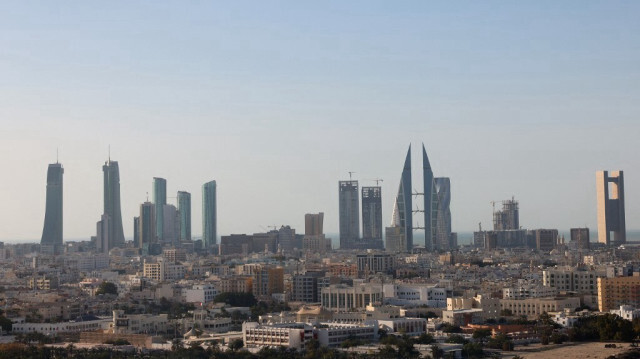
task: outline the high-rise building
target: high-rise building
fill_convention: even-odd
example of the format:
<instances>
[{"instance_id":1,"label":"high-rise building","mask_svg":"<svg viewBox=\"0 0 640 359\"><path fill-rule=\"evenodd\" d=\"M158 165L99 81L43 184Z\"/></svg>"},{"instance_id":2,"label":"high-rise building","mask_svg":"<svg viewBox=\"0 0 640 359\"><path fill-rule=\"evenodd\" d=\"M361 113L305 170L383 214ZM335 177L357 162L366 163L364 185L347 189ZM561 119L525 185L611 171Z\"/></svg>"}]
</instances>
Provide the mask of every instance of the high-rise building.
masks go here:
<instances>
[{"instance_id":1,"label":"high-rise building","mask_svg":"<svg viewBox=\"0 0 640 359\"><path fill-rule=\"evenodd\" d=\"M157 237L155 221L156 217L155 210L155 205L149 202L146 202L140 205L140 211L138 229L139 227L139 233L138 237L139 241L136 245L143 250L143 253L148 253L149 249L153 244L157 242Z\"/></svg>"},{"instance_id":2,"label":"high-rise building","mask_svg":"<svg viewBox=\"0 0 640 359\"><path fill-rule=\"evenodd\" d=\"M586 249L586 250L590 249L590 235L589 228L571 228L570 230L571 242L575 243L577 249Z\"/></svg>"},{"instance_id":3,"label":"high-rise building","mask_svg":"<svg viewBox=\"0 0 640 359\"><path fill-rule=\"evenodd\" d=\"M109 223L110 219L107 214L103 214L100 221L97 222L96 227L96 252L101 253L108 254L110 249L109 247L110 239L110 235L109 231L110 227Z\"/></svg>"},{"instance_id":4,"label":"high-rise building","mask_svg":"<svg viewBox=\"0 0 640 359\"><path fill-rule=\"evenodd\" d=\"M138 246L138 245L140 242L139 238L140 230L139 226L140 222L139 217L135 215L133 223L134 233L134 237L133 235L134 241L133 239L134 246Z\"/></svg>"},{"instance_id":5,"label":"high-rise building","mask_svg":"<svg viewBox=\"0 0 640 359\"><path fill-rule=\"evenodd\" d=\"M305 235L318 235L323 234L323 222L324 214L325 213L321 212L316 214L305 214Z\"/></svg>"},{"instance_id":6,"label":"high-rise building","mask_svg":"<svg viewBox=\"0 0 640 359\"><path fill-rule=\"evenodd\" d=\"M433 250L438 251L447 251L451 249L453 245L452 241L453 239L451 228L451 221L450 202L451 198L450 179L446 177L434 178L435 189L436 191L435 201L437 205L435 215L436 219L435 234L435 240Z\"/></svg>"},{"instance_id":7,"label":"high-rise building","mask_svg":"<svg viewBox=\"0 0 640 359\"><path fill-rule=\"evenodd\" d=\"M216 180L205 183L202 188L203 197L202 198L202 212L203 218L202 222L203 228L203 244L205 248L211 248L217 244L217 197Z\"/></svg>"},{"instance_id":8,"label":"high-rise building","mask_svg":"<svg viewBox=\"0 0 640 359\"><path fill-rule=\"evenodd\" d=\"M606 278L601 277L597 279L598 297L599 312L608 312L613 309L617 309L622 305L628 305L634 308L640 307L640 276L633 276Z\"/></svg>"},{"instance_id":9,"label":"high-rise building","mask_svg":"<svg viewBox=\"0 0 640 359\"><path fill-rule=\"evenodd\" d=\"M117 161L112 161L109 159L103 167L104 183L104 207L103 214L107 214L110 218L109 225L109 231L112 242L109 244L109 248L123 246L125 241L124 236L122 221L120 199L120 190L119 167Z\"/></svg>"},{"instance_id":10,"label":"high-rise building","mask_svg":"<svg viewBox=\"0 0 640 359\"><path fill-rule=\"evenodd\" d=\"M436 236L437 232L437 213L438 207L436 186L435 185L433 172L430 163L424 144L422 144L423 172L423 195L425 238L425 248L430 251L435 249L437 240Z\"/></svg>"},{"instance_id":11,"label":"high-rise building","mask_svg":"<svg viewBox=\"0 0 640 359\"><path fill-rule=\"evenodd\" d=\"M410 145L406 156L397 196L394 203L392 218L392 226L385 229L386 241L386 249L390 251L397 251L408 252L412 250L413 246L412 195L411 170L411 147Z\"/></svg>"},{"instance_id":12,"label":"high-rise building","mask_svg":"<svg viewBox=\"0 0 640 359\"><path fill-rule=\"evenodd\" d=\"M156 225L156 232L157 236L160 241L164 241L164 212L163 206L167 204L166 185L166 179L162 178L154 177L153 180L153 202L155 206L155 213L156 217L155 221Z\"/></svg>"},{"instance_id":13,"label":"high-rise building","mask_svg":"<svg viewBox=\"0 0 640 359\"><path fill-rule=\"evenodd\" d=\"M600 171L596 172L597 198L598 226L598 242L608 245L612 243L616 246L626 243L626 231L624 201L624 184L623 171ZM611 240L611 232L613 232L613 243Z\"/></svg>"},{"instance_id":14,"label":"high-rise building","mask_svg":"<svg viewBox=\"0 0 640 359\"><path fill-rule=\"evenodd\" d=\"M163 236L162 243L174 245L178 242L179 238L180 230L180 219L179 214L175 206L170 204L163 205Z\"/></svg>"},{"instance_id":15,"label":"high-rise building","mask_svg":"<svg viewBox=\"0 0 640 359\"><path fill-rule=\"evenodd\" d=\"M558 230L554 229L535 229L536 247L537 250L545 252L549 252L555 248L558 241Z\"/></svg>"},{"instance_id":16,"label":"high-rise building","mask_svg":"<svg viewBox=\"0 0 640 359\"><path fill-rule=\"evenodd\" d=\"M178 209L179 214L180 218L180 241L191 241L191 196L189 192L179 191L177 195Z\"/></svg>"},{"instance_id":17,"label":"high-rise building","mask_svg":"<svg viewBox=\"0 0 640 359\"><path fill-rule=\"evenodd\" d=\"M363 240L367 241L378 240L382 240L383 235L382 230L383 230L382 221L382 208L381 187L378 186L374 187L362 187L362 213L363 235Z\"/></svg>"},{"instance_id":18,"label":"high-rise building","mask_svg":"<svg viewBox=\"0 0 640 359\"><path fill-rule=\"evenodd\" d=\"M46 199L46 206L45 217L41 241L41 245L53 247L52 248L55 253L59 253L62 248L63 242L63 177L64 169L60 163L55 163L48 166L47 176Z\"/></svg>"},{"instance_id":19,"label":"high-rise building","mask_svg":"<svg viewBox=\"0 0 640 359\"><path fill-rule=\"evenodd\" d=\"M339 181L339 214L340 248L343 249L349 249L354 247L359 238L359 200L358 181L351 181Z\"/></svg>"},{"instance_id":20,"label":"high-rise building","mask_svg":"<svg viewBox=\"0 0 640 359\"><path fill-rule=\"evenodd\" d=\"M494 231L516 230L520 229L519 222L519 202L513 198L509 200L502 201L502 211L495 211L493 215L493 219Z\"/></svg>"}]
</instances>

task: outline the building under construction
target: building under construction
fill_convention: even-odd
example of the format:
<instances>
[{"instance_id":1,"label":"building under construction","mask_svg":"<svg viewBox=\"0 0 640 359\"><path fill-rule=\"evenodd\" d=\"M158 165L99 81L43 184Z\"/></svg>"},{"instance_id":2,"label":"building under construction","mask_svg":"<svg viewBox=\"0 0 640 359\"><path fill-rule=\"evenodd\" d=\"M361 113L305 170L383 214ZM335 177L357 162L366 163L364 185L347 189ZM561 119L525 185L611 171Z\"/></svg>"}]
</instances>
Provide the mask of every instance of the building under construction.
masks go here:
<instances>
[{"instance_id":1,"label":"building under construction","mask_svg":"<svg viewBox=\"0 0 640 359\"><path fill-rule=\"evenodd\" d=\"M519 203L512 196L512 200L508 200L502 201L502 211L494 211L493 216L493 223L494 231L515 230L520 229L519 222Z\"/></svg>"}]
</instances>

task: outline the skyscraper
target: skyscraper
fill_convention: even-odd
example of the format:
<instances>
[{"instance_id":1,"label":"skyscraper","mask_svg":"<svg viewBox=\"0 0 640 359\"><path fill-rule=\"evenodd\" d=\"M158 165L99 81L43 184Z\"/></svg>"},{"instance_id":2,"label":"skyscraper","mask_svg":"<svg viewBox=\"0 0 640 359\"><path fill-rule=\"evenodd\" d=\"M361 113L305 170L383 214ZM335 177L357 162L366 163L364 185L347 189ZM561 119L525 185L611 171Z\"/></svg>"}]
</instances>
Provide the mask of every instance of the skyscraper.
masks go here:
<instances>
[{"instance_id":1,"label":"skyscraper","mask_svg":"<svg viewBox=\"0 0 640 359\"><path fill-rule=\"evenodd\" d=\"M191 196L189 192L179 191L177 195L178 209L179 214L180 218L180 241L191 240Z\"/></svg>"},{"instance_id":2,"label":"skyscraper","mask_svg":"<svg viewBox=\"0 0 640 359\"><path fill-rule=\"evenodd\" d=\"M162 178L154 177L153 180L153 202L155 206L155 211L156 219L155 217L156 232L157 236L160 241L164 241L164 212L163 206L167 204L166 197L166 179Z\"/></svg>"},{"instance_id":3,"label":"skyscraper","mask_svg":"<svg viewBox=\"0 0 640 359\"><path fill-rule=\"evenodd\" d=\"M162 242L165 244L174 245L178 243L180 232L180 219L178 211L175 206L170 204L163 205L163 234L164 236Z\"/></svg>"},{"instance_id":4,"label":"skyscraper","mask_svg":"<svg viewBox=\"0 0 640 359\"><path fill-rule=\"evenodd\" d=\"M109 249L110 235L108 231L110 227L109 224L110 219L108 215L103 214L100 221L97 222L96 227L96 252L100 253L109 254Z\"/></svg>"},{"instance_id":5,"label":"skyscraper","mask_svg":"<svg viewBox=\"0 0 640 359\"><path fill-rule=\"evenodd\" d=\"M437 196L433 173L427 153L424 144L422 146L423 169L424 215L425 239L425 248L428 250L434 250L435 244L437 240L436 238L437 220Z\"/></svg>"},{"instance_id":6,"label":"skyscraper","mask_svg":"<svg viewBox=\"0 0 640 359\"><path fill-rule=\"evenodd\" d=\"M434 179L436 194L436 200L437 208L435 216L436 218L434 251L447 251L451 249L452 243L450 202L451 196L450 183L450 179L446 177L442 177Z\"/></svg>"},{"instance_id":7,"label":"skyscraper","mask_svg":"<svg viewBox=\"0 0 640 359\"><path fill-rule=\"evenodd\" d=\"M359 200L358 181L349 181L339 181L339 214L340 248L343 249L347 249L354 248L354 244L359 240Z\"/></svg>"},{"instance_id":8,"label":"skyscraper","mask_svg":"<svg viewBox=\"0 0 640 359\"><path fill-rule=\"evenodd\" d=\"M148 254L149 248L154 242L155 244L157 239L156 226L156 222L155 205L149 202L146 202L140 205L140 214L138 218L139 223L138 225L139 233L138 237L139 241L136 245L143 250L143 254Z\"/></svg>"},{"instance_id":9,"label":"skyscraper","mask_svg":"<svg viewBox=\"0 0 640 359\"><path fill-rule=\"evenodd\" d=\"M397 196L394 203L391 227L387 227L385 231L387 240L386 246L387 250L394 251L402 250L403 251L411 251L413 247L413 232L412 209L412 197L411 166L411 147L410 145L405 160Z\"/></svg>"},{"instance_id":10,"label":"skyscraper","mask_svg":"<svg viewBox=\"0 0 640 359\"><path fill-rule=\"evenodd\" d=\"M382 214L382 208L381 187L378 186L374 187L362 187L362 215L363 235L363 239L365 242L370 241L381 241L383 237Z\"/></svg>"},{"instance_id":11,"label":"skyscraper","mask_svg":"<svg viewBox=\"0 0 640 359\"><path fill-rule=\"evenodd\" d=\"M305 214L305 235L318 235L323 234L323 224L324 212L319 212L321 213L313 214L309 213Z\"/></svg>"},{"instance_id":12,"label":"skyscraper","mask_svg":"<svg viewBox=\"0 0 640 359\"><path fill-rule=\"evenodd\" d=\"M202 221L203 229L203 244L205 248L211 248L217 244L217 203L216 180L205 183L202 187L202 213L203 217Z\"/></svg>"},{"instance_id":13,"label":"skyscraper","mask_svg":"<svg viewBox=\"0 0 640 359\"><path fill-rule=\"evenodd\" d=\"M626 230L624 200L624 184L623 171L611 171L610 176L608 171L598 171L596 174L597 196L598 230L598 241L607 245L611 244L611 232L613 232L613 245L617 246L626 243Z\"/></svg>"},{"instance_id":14,"label":"skyscraper","mask_svg":"<svg viewBox=\"0 0 640 359\"><path fill-rule=\"evenodd\" d=\"M59 253L63 243L63 177L64 169L59 162L54 164L49 164L47 174L46 201L46 207L44 223L41 241L41 245L46 245L51 246L55 253Z\"/></svg>"},{"instance_id":15,"label":"skyscraper","mask_svg":"<svg viewBox=\"0 0 640 359\"><path fill-rule=\"evenodd\" d=\"M124 235L122 221L120 201L120 192L119 171L118 162L109 160L108 160L103 167L104 183L104 207L103 214L107 214L110 218L109 223L109 236L113 242L108 245L110 249L114 247L123 246L124 244Z\"/></svg>"}]
</instances>

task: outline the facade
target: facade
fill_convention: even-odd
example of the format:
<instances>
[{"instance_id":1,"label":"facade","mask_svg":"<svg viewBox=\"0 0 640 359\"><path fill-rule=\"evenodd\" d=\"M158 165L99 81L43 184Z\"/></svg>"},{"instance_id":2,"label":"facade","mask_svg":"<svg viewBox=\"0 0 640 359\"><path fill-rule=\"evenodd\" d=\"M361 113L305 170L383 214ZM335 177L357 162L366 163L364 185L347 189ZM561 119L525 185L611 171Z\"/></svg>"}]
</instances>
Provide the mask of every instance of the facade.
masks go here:
<instances>
[{"instance_id":1,"label":"facade","mask_svg":"<svg viewBox=\"0 0 640 359\"><path fill-rule=\"evenodd\" d=\"M424 305L435 308L446 308L447 304L447 290L434 285L420 284L390 284L383 284L384 292L385 304L409 306L422 306Z\"/></svg>"},{"instance_id":2,"label":"facade","mask_svg":"<svg viewBox=\"0 0 640 359\"><path fill-rule=\"evenodd\" d=\"M170 328L167 314L160 314L156 315L146 314L126 314L121 310L114 310L110 331L114 334L149 334L166 333Z\"/></svg>"},{"instance_id":3,"label":"facade","mask_svg":"<svg viewBox=\"0 0 640 359\"><path fill-rule=\"evenodd\" d=\"M207 284L197 284L188 289L183 290L183 295L185 302L190 303L194 303L202 305L213 301L218 292L214 286Z\"/></svg>"},{"instance_id":4,"label":"facade","mask_svg":"<svg viewBox=\"0 0 640 359\"><path fill-rule=\"evenodd\" d=\"M359 200L358 181L353 181L339 181L339 220L340 242L340 249L351 249L355 247L355 243L358 241L360 233L359 222Z\"/></svg>"},{"instance_id":5,"label":"facade","mask_svg":"<svg viewBox=\"0 0 640 359\"><path fill-rule=\"evenodd\" d=\"M180 233L180 216L175 206L168 204L166 204L162 206L163 208L163 235L162 239L165 244L175 244L178 242Z\"/></svg>"},{"instance_id":6,"label":"facade","mask_svg":"<svg viewBox=\"0 0 640 359\"><path fill-rule=\"evenodd\" d=\"M110 249L108 244L112 242L109 231L110 227L110 219L107 214L103 214L100 221L97 222L96 227L96 243L95 241L96 248L96 252L108 254Z\"/></svg>"},{"instance_id":7,"label":"facade","mask_svg":"<svg viewBox=\"0 0 640 359\"><path fill-rule=\"evenodd\" d=\"M633 276L625 277L603 278L597 278L598 288L598 301L599 311L606 312L616 309L623 305L628 305L635 308L640 308L640 276Z\"/></svg>"},{"instance_id":8,"label":"facade","mask_svg":"<svg viewBox=\"0 0 640 359\"><path fill-rule=\"evenodd\" d=\"M392 215L392 226L385 229L386 239L386 250L394 252L410 252L413 247L412 194L411 169L411 146L409 146L402 172L398 193L395 200Z\"/></svg>"},{"instance_id":9,"label":"facade","mask_svg":"<svg viewBox=\"0 0 640 359\"><path fill-rule=\"evenodd\" d=\"M323 222L324 214L325 213L321 212L316 214L305 214L305 235L319 235L323 234Z\"/></svg>"},{"instance_id":10,"label":"facade","mask_svg":"<svg viewBox=\"0 0 640 359\"><path fill-rule=\"evenodd\" d=\"M174 263L185 262L187 258L186 253L184 249L176 248L169 248L163 250L163 258L164 258L168 261Z\"/></svg>"},{"instance_id":11,"label":"facade","mask_svg":"<svg viewBox=\"0 0 640 359\"><path fill-rule=\"evenodd\" d=\"M271 296L272 294L284 292L284 269L281 267L260 266L253 275L253 283L252 281L253 289L252 291L255 297L266 296Z\"/></svg>"},{"instance_id":12,"label":"facade","mask_svg":"<svg viewBox=\"0 0 640 359\"><path fill-rule=\"evenodd\" d=\"M321 289L321 304L325 309L333 311L350 311L356 309L365 309L367 305L374 303L382 303L384 297L382 285L373 283L363 283L350 286L342 284L333 284Z\"/></svg>"},{"instance_id":13,"label":"facade","mask_svg":"<svg viewBox=\"0 0 640 359\"><path fill-rule=\"evenodd\" d=\"M146 250L148 253L149 248L152 244L157 242L157 238L155 221L156 217L155 212L155 205L149 202L146 202L140 205L139 226L138 224L139 232L138 238L140 242L136 245L144 251Z\"/></svg>"},{"instance_id":14,"label":"facade","mask_svg":"<svg viewBox=\"0 0 640 359\"><path fill-rule=\"evenodd\" d=\"M536 245L536 249L543 252L549 252L555 248L558 240L558 230L554 229L537 229L535 231Z\"/></svg>"},{"instance_id":15,"label":"facade","mask_svg":"<svg viewBox=\"0 0 640 359\"><path fill-rule=\"evenodd\" d=\"M451 214L450 210L451 192L450 179L446 177L434 178L436 208L435 217L435 239L433 247L433 251L449 251L453 246L453 241L451 229Z\"/></svg>"},{"instance_id":16,"label":"facade","mask_svg":"<svg viewBox=\"0 0 640 359\"><path fill-rule=\"evenodd\" d=\"M424 144L422 146L423 172L423 197L424 219L425 241L425 248L428 250L434 250L437 242L437 226L438 196L433 173L427 153Z\"/></svg>"},{"instance_id":17,"label":"facade","mask_svg":"<svg viewBox=\"0 0 640 359\"><path fill-rule=\"evenodd\" d=\"M318 280L320 277L324 277L324 272L308 272L304 274L297 274L292 277L292 291L291 300L295 302L316 303L320 301L319 296L319 291Z\"/></svg>"},{"instance_id":18,"label":"facade","mask_svg":"<svg viewBox=\"0 0 640 359\"><path fill-rule=\"evenodd\" d=\"M46 206L45 217L41 241L41 245L46 245L54 247L54 252L59 253L62 248L63 242L63 177L64 169L60 163L55 163L48 166L47 176L46 199Z\"/></svg>"},{"instance_id":19,"label":"facade","mask_svg":"<svg viewBox=\"0 0 640 359\"><path fill-rule=\"evenodd\" d=\"M484 318L482 309L459 309L455 310L444 310L442 313L443 321L452 325L461 327L466 326L470 324L480 324L484 322Z\"/></svg>"},{"instance_id":20,"label":"facade","mask_svg":"<svg viewBox=\"0 0 640 359\"><path fill-rule=\"evenodd\" d=\"M103 214L107 214L110 219L109 225L110 225L109 231L112 241L109 245L109 248L120 247L124 246L125 240L123 229L121 212L120 195L119 167L117 161L111 161L110 159L103 165L104 203Z\"/></svg>"},{"instance_id":21,"label":"facade","mask_svg":"<svg viewBox=\"0 0 640 359\"><path fill-rule=\"evenodd\" d=\"M154 177L153 180L153 203L155 206L155 217L156 233L159 241L164 242L164 207L167 203L166 186L166 179L162 178Z\"/></svg>"},{"instance_id":22,"label":"facade","mask_svg":"<svg viewBox=\"0 0 640 359\"><path fill-rule=\"evenodd\" d=\"M597 278L604 277L606 276L606 269L585 268L562 267L558 268L548 268L543 271L543 286L553 288L558 291L576 292L595 295L598 289Z\"/></svg>"},{"instance_id":23,"label":"facade","mask_svg":"<svg viewBox=\"0 0 640 359\"><path fill-rule=\"evenodd\" d=\"M366 253L368 254L357 255L356 258L358 271L366 273L388 273L392 272L395 268L395 256L387 253Z\"/></svg>"},{"instance_id":24,"label":"facade","mask_svg":"<svg viewBox=\"0 0 640 359\"><path fill-rule=\"evenodd\" d=\"M214 247L217 243L217 193L216 180L204 184L202 188L202 193L203 197L202 202L202 212L203 218L202 222L203 228L203 246L208 249Z\"/></svg>"},{"instance_id":25,"label":"facade","mask_svg":"<svg viewBox=\"0 0 640 359\"><path fill-rule=\"evenodd\" d=\"M163 282L169 280L179 280L184 278L186 271L184 265L180 264L173 263L168 261L160 260L156 262L148 262L145 260L143 264L143 276L157 282Z\"/></svg>"},{"instance_id":26,"label":"facade","mask_svg":"<svg viewBox=\"0 0 640 359\"><path fill-rule=\"evenodd\" d=\"M383 234L382 217L382 206L381 187L377 186L375 187L362 187L362 209L363 243L369 248L374 248L381 249L384 247L382 243Z\"/></svg>"},{"instance_id":27,"label":"facade","mask_svg":"<svg viewBox=\"0 0 640 359\"><path fill-rule=\"evenodd\" d=\"M296 246L295 242L296 240L296 234L295 229L293 229L289 226L281 226L278 232L278 244L280 252L289 253L293 251Z\"/></svg>"},{"instance_id":28,"label":"facade","mask_svg":"<svg viewBox=\"0 0 640 359\"><path fill-rule=\"evenodd\" d=\"M177 195L178 209L180 220L180 230L179 241L189 241L192 239L191 234L191 193L183 191L179 191Z\"/></svg>"},{"instance_id":29,"label":"facade","mask_svg":"<svg viewBox=\"0 0 640 359\"><path fill-rule=\"evenodd\" d=\"M39 333L47 335L54 335L62 333L75 333L102 330L109 328L109 324L112 322L112 318L102 318L87 316L78 320L68 322L46 323L39 323L23 322L13 323L11 331L15 333L25 334L30 333Z\"/></svg>"},{"instance_id":30,"label":"facade","mask_svg":"<svg viewBox=\"0 0 640 359\"><path fill-rule=\"evenodd\" d=\"M575 243L577 249L588 250L590 249L590 237L589 228L570 228L571 243Z\"/></svg>"},{"instance_id":31,"label":"facade","mask_svg":"<svg viewBox=\"0 0 640 359\"><path fill-rule=\"evenodd\" d=\"M546 298L513 299L502 299L500 302L501 310L509 309L514 316L526 316L531 319L536 319L543 313L563 311L566 309L573 311L581 305L579 297L550 297Z\"/></svg>"},{"instance_id":32,"label":"facade","mask_svg":"<svg viewBox=\"0 0 640 359\"><path fill-rule=\"evenodd\" d=\"M598 241L606 245L612 244L616 246L626 243L626 230L624 200L624 182L623 171L598 171L596 174L596 183L598 223ZM613 232L613 241L610 233Z\"/></svg>"}]
</instances>

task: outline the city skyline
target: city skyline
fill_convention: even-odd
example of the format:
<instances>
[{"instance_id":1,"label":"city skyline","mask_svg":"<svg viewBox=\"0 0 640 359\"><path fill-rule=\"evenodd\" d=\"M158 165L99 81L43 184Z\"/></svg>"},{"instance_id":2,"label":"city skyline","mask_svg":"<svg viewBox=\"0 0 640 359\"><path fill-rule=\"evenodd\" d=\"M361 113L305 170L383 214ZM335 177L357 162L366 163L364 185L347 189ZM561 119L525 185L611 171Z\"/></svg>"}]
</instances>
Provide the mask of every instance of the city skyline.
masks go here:
<instances>
[{"instance_id":1,"label":"city skyline","mask_svg":"<svg viewBox=\"0 0 640 359\"><path fill-rule=\"evenodd\" d=\"M184 190L193 193L192 238L201 236L200 185L214 178L223 189L219 194L219 234L260 232L280 223L303 229L303 213L325 212L325 232L338 233L336 181L348 179L351 171L362 187L376 184L368 179L382 178L383 225L388 227L398 182L398 167L407 144L425 142L435 174L451 178L452 231L474 231L479 223L491 227L491 202L516 197L521 205L521 223L528 228L569 228L589 226L595 239L597 216L593 172L617 168L627 173L625 193L626 228L639 229L640 189L633 185L640 169L637 159L640 110L637 105L640 50L637 45L639 3L579 2L508 3L498 7L482 3L404 2L356 2L275 6L263 3L193 4L187 7L172 4L70 4L63 12L57 3L9 3L0 5L0 43L6 51L0 57L0 118L4 118L0 142L0 165L6 173L0 191L0 240L38 241L45 216L45 166L55 161L56 147L65 166L64 239L85 239L95 233L95 224L101 217L101 182L95 168L106 159L109 144L120 163L122 221L127 239L133 234L133 221L154 177L167 178L168 193Z\"/></svg>"}]
</instances>

